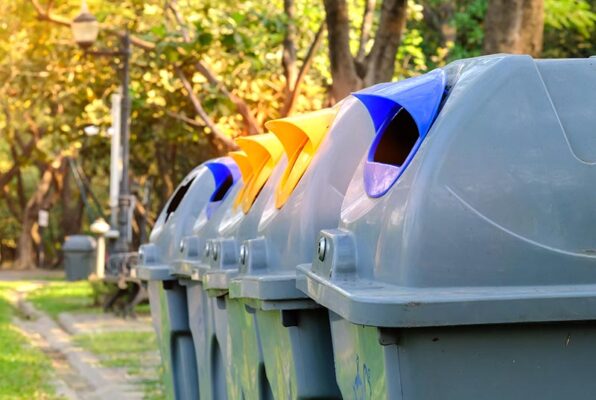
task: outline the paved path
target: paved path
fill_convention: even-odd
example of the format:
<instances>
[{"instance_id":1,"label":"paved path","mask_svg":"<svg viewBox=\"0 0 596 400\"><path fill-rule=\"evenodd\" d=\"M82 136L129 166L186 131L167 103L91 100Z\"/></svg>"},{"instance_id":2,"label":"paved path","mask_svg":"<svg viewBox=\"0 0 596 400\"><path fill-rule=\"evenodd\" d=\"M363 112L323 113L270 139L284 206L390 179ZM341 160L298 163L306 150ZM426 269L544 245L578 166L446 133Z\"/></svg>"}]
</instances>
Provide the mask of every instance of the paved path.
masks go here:
<instances>
[{"instance_id":1,"label":"paved path","mask_svg":"<svg viewBox=\"0 0 596 400\"><path fill-rule=\"evenodd\" d=\"M58 321L60 325L65 331L71 335L90 333L118 332L123 331L149 332L153 331L150 316L139 316L135 319L126 319L109 314L81 314L61 313L58 317Z\"/></svg>"},{"instance_id":2,"label":"paved path","mask_svg":"<svg viewBox=\"0 0 596 400\"><path fill-rule=\"evenodd\" d=\"M41 281L31 281L31 284L21 286L13 294L11 301L21 312L13 321L14 325L37 347L49 356L55 371L55 384L58 394L69 400L139 400L143 398L142 387L138 384L138 380L127 375L123 369L102 367L97 356L75 345L72 338L77 333L96 333L120 331L148 331L152 329L149 318L142 317L136 320L126 320L111 315L99 314L73 314L65 313L60 315L57 322L25 300L26 293L48 283ZM30 273L14 273L9 276L4 271L0 271L0 280L29 280ZM156 363L160 362L157 350L151 358Z\"/></svg>"}]
</instances>

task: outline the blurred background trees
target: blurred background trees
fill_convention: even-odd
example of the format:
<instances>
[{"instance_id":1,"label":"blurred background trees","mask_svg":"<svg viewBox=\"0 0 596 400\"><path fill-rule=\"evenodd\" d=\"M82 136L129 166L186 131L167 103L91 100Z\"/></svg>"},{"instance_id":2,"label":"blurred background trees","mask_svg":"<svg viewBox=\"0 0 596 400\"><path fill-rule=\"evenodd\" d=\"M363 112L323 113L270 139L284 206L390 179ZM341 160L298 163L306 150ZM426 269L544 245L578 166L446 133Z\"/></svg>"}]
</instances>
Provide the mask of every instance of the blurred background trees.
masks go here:
<instances>
[{"instance_id":1,"label":"blurred background trees","mask_svg":"<svg viewBox=\"0 0 596 400\"><path fill-rule=\"evenodd\" d=\"M106 28L129 29L136 37L131 68L132 84L131 168L133 186L140 197L151 195L148 210L140 202L136 212L152 221L177 183L192 167L233 147L232 137L262 132L265 120L328 106L356 89L379 82L418 75L456 59L497 52L527 53L544 57L587 57L596 54L596 0L290 0L221 2L213 0L88 0L89 7ZM110 97L117 89L118 80L109 59L88 57L73 44L68 24L80 9L80 0L9 0L0 11L0 261L13 260L23 269L37 264L36 249L42 245L47 255L45 267L56 266L60 260L60 245L65 235L85 231L95 218L108 212ZM38 210L49 210L49 228L40 230L37 224ZM116 48L114 38L102 30L99 41L101 47ZM96 199L86 195L90 187ZM138 233L140 218L134 226Z\"/></svg>"}]
</instances>

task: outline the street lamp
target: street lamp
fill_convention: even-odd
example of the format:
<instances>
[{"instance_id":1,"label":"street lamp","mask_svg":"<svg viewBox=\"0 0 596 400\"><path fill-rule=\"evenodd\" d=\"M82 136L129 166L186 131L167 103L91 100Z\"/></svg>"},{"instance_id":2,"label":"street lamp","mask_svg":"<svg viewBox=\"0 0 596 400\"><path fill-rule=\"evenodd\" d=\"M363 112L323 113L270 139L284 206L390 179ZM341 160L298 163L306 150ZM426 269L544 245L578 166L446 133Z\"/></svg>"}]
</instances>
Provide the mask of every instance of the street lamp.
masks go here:
<instances>
[{"instance_id":1,"label":"street lamp","mask_svg":"<svg viewBox=\"0 0 596 400\"><path fill-rule=\"evenodd\" d=\"M130 79L129 66L131 49L129 32L116 33L120 41L120 48L115 51L91 51L90 47L95 43L99 32L99 24L94 15L89 12L86 0L82 0L81 13L71 22L71 28L74 40L87 54L116 58L120 61L118 70L122 88L120 126L120 142L122 153L122 174L119 187L118 208L118 236L115 247L115 252L128 252L130 248L130 240L129 236L130 228L130 209L134 200L130 194L128 170L129 162L129 148L130 132L129 127L130 107L129 84Z\"/></svg>"},{"instance_id":2,"label":"street lamp","mask_svg":"<svg viewBox=\"0 0 596 400\"><path fill-rule=\"evenodd\" d=\"M72 21L71 26L72 33L75 41L81 48L86 49L90 47L96 40L99 32L99 24L96 18L89 11L85 0L83 0L80 14Z\"/></svg>"}]
</instances>

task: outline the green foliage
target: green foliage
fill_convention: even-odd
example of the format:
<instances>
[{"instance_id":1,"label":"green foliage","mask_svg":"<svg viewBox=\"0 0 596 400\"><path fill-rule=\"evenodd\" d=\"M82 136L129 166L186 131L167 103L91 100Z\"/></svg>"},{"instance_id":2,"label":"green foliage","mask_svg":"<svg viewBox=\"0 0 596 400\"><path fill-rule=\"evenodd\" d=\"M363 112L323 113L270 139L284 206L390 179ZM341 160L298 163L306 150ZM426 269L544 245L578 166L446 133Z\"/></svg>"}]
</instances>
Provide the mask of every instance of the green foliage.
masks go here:
<instances>
[{"instance_id":1,"label":"green foliage","mask_svg":"<svg viewBox=\"0 0 596 400\"><path fill-rule=\"evenodd\" d=\"M295 22L298 68L325 16L320 0L295 1L296 21L288 21L281 0L266 2L251 0L224 2L212 0L189 0L177 3L180 20L176 20L161 0L88 0L89 8L105 26L130 29L137 37L156 43L154 50L134 48L131 69L132 116L131 123L131 165L133 186L138 189L148 181L153 190L150 217L156 215L177 183L194 166L218 153L209 140L210 129L203 125L176 74L176 68L185 72L204 108L224 135L233 137L247 133L247 127L228 95L195 68L200 60L229 92L244 100L261 129L265 120L278 117L283 104L285 79L281 66L282 44L289 22ZM107 206L109 157L110 97L118 88L115 59L86 56L74 45L68 28L39 20L30 1L6 3L0 13L0 175L12 166L11 148L18 140L26 144L31 138L31 121L44 133L31 157L21 160L25 199L37 188L41 165L52 161L60 151L78 158L106 214ZM484 36L483 22L489 0L408 0L408 23L396 59L395 78L400 79L419 74L457 59L481 55ZM544 57L584 57L596 54L596 0L545 0ZM296 112L322 108L327 102L326 92L331 83L326 42L321 44L296 102ZM51 209L50 226L43 234L49 256L57 258L64 233L64 221L72 218L72 210L80 209L81 199L75 188L67 199L62 199ZM0 197L0 239L14 245L21 230L21 216L11 211ZM350 0L350 44L353 54L357 52L365 0ZM65 0L53 3L52 14L72 19L79 11L80 0ZM117 37L102 29L96 48L115 49L119 45ZM18 206L18 186L15 178L7 187L7 196ZM382 2L377 1L372 34L365 48L371 50ZM99 126L99 135L86 137L82 129L88 125ZM86 230L91 221L84 217L82 231ZM194 126L187 124L183 119L194 121Z\"/></svg>"},{"instance_id":2,"label":"green foliage","mask_svg":"<svg viewBox=\"0 0 596 400\"><path fill-rule=\"evenodd\" d=\"M484 38L483 22L487 7L488 0L464 0L457 2L457 8L453 18L456 31L457 31L457 38L452 49L449 54L449 61L464 58L475 57L482 54L482 46Z\"/></svg>"},{"instance_id":3,"label":"green foliage","mask_svg":"<svg viewBox=\"0 0 596 400\"><path fill-rule=\"evenodd\" d=\"M545 0L545 26L558 30L575 30L585 38L589 38L593 31L596 21L596 14L587 1L583 0Z\"/></svg>"},{"instance_id":4,"label":"green foliage","mask_svg":"<svg viewBox=\"0 0 596 400\"><path fill-rule=\"evenodd\" d=\"M545 7L546 11L545 18L544 45L543 56L550 58L575 57L589 57L596 54L596 0L587 1L585 0L545 0Z\"/></svg>"}]
</instances>

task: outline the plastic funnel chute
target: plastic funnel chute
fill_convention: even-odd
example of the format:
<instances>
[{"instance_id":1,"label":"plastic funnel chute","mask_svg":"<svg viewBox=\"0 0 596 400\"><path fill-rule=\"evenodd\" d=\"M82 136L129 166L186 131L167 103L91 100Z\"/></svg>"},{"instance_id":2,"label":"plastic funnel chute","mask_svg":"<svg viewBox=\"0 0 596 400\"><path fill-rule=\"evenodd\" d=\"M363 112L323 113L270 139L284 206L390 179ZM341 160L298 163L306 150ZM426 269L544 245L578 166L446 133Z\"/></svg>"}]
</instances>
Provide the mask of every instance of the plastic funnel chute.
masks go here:
<instances>
[{"instance_id":1,"label":"plastic funnel chute","mask_svg":"<svg viewBox=\"0 0 596 400\"><path fill-rule=\"evenodd\" d=\"M269 121L264 125L281 141L288 160L288 164L276 189L275 195L277 208L282 208L308 167L318 148L329 130L338 111L337 108L327 108L322 110L300 115Z\"/></svg>"},{"instance_id":2,"label":"plastic funnel chute","mask_svg":"<svg viewBox=\"0 0 596 400\"><path fill-rule=\"evenodd\" d=\"M252 175L245 184L245 188L242 192L242 208L245 213L249 211L255 199L266 182L278 161L283 153L283 148L281 143L275 135L271 134L262 134L251 136L238 138L236 142L241 149L247 154L252 170Z\"/></svg>"}]
</instances>

